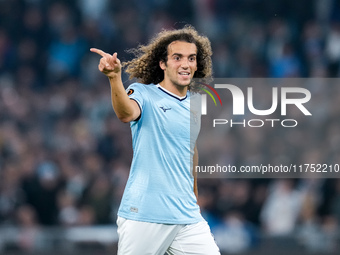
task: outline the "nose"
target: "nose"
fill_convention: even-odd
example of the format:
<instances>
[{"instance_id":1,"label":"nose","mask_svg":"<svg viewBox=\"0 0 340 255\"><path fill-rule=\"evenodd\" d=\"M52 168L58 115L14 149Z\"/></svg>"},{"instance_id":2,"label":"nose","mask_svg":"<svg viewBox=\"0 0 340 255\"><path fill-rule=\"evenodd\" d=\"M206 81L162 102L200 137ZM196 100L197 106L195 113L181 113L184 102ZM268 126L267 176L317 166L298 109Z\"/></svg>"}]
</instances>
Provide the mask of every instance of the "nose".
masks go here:
<instances>
[{"instance_id":1,"label":"nose","mask_svg":"<svg viewBox=\"0 0 340 255\"><path fill-rule=\"evenodd\" d=\"M181 65L182 68L185 69L189 68L189 60L185 58L183 58Z\"/></svg>"}]
</instances>

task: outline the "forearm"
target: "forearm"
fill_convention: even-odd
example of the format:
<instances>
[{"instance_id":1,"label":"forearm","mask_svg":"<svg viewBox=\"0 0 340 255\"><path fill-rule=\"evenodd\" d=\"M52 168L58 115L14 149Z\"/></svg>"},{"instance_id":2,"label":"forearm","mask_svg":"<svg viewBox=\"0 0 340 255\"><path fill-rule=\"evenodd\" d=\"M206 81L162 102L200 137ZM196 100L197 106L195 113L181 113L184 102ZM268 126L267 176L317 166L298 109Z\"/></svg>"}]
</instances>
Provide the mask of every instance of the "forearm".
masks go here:
<instances>
[{"instance_id":1,"label":"forearm","mask_svg":"<svg viewBox=\"0 0 340 255\"><path fill-rule=\"evenodd\" d=\"M111 99L113 108L117 116L120 120L124 122L128 122L133 120L137 118L140 112L136 112L136 108L135 104L137 104L131 100L128 96L122 83L121 76L117 74L117 75L113 77L109 77L110 84L111 88Z\"/></svg>"},{"instance_id":2,"label":"forearm","mask_svg":"<svg viewBox=\"0 0 340 255\"><path fill-rule=\"evenodd\" d=\"M99 62L98 69L109 78L111 89L111 93L112 105L115 112L118 118L123 122L129 122L138 118L141 113L139 107L135 101L129 99L122 82L121 77L121 66L120 61L117 57L117 52L111 55L99 49L91 48L90 51L96 53L102 57Z\"/></svg>"}]
</instances>

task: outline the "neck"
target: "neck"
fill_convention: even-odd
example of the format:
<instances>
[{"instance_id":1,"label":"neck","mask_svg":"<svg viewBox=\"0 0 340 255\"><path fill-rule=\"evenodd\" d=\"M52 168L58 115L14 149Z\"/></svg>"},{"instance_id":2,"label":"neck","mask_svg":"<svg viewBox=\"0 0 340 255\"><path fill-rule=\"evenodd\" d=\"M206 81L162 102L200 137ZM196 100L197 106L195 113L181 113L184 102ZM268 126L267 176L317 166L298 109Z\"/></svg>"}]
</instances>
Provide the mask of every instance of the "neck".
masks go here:
<instances>
[{"instance_id":1,"label":"neck","mask_svg":"<svg viewBox=\"0 0 340 255\"><path fill-rule=\"evenodd\" d=\"M168 82L164 80L158 84L160 85L160 86L171 92L176 95L181 97L186 95L188 90L188 88L189 86L178 85L174 84L171 82L170 81Z\"/></svg>"}]
</instances>

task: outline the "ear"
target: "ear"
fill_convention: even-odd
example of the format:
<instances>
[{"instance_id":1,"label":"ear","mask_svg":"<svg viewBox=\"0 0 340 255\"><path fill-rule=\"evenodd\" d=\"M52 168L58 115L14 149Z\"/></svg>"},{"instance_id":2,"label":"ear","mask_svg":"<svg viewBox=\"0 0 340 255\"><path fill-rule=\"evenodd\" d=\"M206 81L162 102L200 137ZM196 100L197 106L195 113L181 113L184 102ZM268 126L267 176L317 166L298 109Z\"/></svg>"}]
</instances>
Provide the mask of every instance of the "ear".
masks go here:
<instances>
[{"instance_id":1,"label":"ear","mask_svg":"<svg viewBox=\"0 0 340 255\"><path fill-rule=\"evenodd\" d=\"M159 63L160 68L163 70L165 70L166 69L166 65L164 61L161 60Z\"/></svg>"}]
</instances>

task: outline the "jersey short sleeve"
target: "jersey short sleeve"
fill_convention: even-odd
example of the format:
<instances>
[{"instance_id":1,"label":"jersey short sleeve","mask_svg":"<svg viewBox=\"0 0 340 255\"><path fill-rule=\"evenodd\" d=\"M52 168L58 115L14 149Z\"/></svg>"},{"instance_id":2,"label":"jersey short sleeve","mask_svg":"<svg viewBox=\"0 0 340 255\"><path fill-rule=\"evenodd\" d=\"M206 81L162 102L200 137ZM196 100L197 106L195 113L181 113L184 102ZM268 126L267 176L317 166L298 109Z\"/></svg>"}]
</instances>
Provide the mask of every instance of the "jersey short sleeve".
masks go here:
<instances>
[{"instance_id":1,"label":"jersey short sleeve","mask_svg":"<svg viewBox=\"0 0 340 255\"><path fill-rule=\"evenodd\" d=\"M143 91L145 95L144 89L145 90L142 84L137 83L133 83L126 89L127 95L128 95L130 99L132 99L136 101L140 108L141 112L143 111L144 101L145 100L143 96Z\"/></svg>"}]
</instances>

